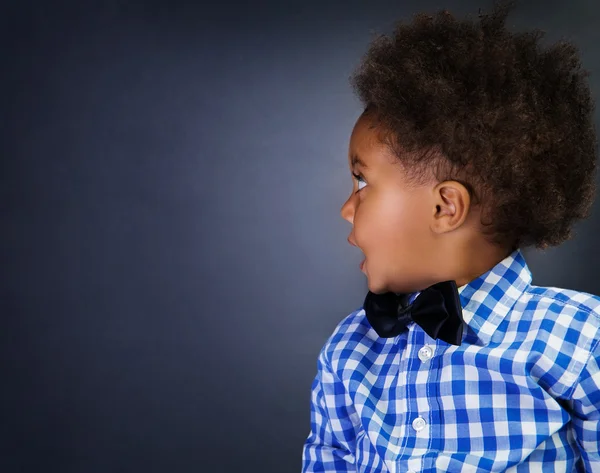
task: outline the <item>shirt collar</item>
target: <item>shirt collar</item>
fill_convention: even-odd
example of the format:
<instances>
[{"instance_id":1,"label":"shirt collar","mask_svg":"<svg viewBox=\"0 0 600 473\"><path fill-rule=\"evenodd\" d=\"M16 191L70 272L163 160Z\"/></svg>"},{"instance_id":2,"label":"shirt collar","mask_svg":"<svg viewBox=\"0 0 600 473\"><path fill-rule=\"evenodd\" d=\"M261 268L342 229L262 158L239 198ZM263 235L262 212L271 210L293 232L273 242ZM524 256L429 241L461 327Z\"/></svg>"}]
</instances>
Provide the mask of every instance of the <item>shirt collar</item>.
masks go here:
<instances>
[{"instance_id":1,"label":"shirt collar","mask_svg":"<svg viewBox=\"0 0 600 473\"><path fill-rule=\"evenodd\" d=\"M468 325L466 337L472 337L471 332L484 344L488 342L499 325L505 318L532 280L532 276L521 250L518 248L488 271L466 284L458 288L465 323Z\"/></svg>"}]
</instances>

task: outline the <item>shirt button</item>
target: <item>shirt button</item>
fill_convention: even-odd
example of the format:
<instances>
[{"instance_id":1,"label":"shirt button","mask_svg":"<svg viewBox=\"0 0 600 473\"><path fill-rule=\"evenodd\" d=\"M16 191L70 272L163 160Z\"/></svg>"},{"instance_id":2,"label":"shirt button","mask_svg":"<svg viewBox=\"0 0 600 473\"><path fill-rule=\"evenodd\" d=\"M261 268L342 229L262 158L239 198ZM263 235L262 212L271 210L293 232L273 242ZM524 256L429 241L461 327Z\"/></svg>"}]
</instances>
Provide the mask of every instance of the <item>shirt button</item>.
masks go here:
<instances>
[{"instance_id":1,"label":"shirt button","mask_svg":"<svg viewBox=\"0 0 600 473\"><path fill-rule=\"evenodd\" d=\"M432 356L433 355L433 351L431 347L428 345L424 345L418 352L418 356L420 360L424 362L425 361L429 360Z\"/></svg>"},{"instance_id":2,"label":"shirt button","mask_svg":"<svg viewBox=\"0 0 600 473\"><path fill-rule=\"evenodd\" d=\"M422 430L426 426L426 422L424 418L419 416L413 420L412 425L413 429L418 432Z\"/></svg>"}]
</instances>

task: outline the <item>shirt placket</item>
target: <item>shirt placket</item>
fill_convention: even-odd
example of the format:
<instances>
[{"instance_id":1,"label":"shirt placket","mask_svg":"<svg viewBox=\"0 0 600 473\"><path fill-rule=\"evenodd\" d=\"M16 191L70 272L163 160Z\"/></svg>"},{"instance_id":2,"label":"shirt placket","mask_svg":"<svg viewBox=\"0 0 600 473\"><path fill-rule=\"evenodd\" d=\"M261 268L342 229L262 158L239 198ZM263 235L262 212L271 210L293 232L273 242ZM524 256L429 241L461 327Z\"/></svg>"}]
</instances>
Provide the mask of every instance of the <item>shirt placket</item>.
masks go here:
<instances>
[{"instance_id":1,"label":"shirt placket","mask_svg":"<svg viewBox=\"0 0 600 473\"><path fill-rule=\"evenodd\" d=\"M406 348L407 357L406 396L406 402L407 412L405 429L406 437L402 444L401 460L397 471L406 471L410 473L414 473L432 470L435 459L434 453L439 450L441 439L440 431L441 427L439 403L439 371L438 366L439 358L435 355L440 348L436 341L430 337L416 324L411 324L409 328L408 341Z\"/></svg>"}]
</instances>

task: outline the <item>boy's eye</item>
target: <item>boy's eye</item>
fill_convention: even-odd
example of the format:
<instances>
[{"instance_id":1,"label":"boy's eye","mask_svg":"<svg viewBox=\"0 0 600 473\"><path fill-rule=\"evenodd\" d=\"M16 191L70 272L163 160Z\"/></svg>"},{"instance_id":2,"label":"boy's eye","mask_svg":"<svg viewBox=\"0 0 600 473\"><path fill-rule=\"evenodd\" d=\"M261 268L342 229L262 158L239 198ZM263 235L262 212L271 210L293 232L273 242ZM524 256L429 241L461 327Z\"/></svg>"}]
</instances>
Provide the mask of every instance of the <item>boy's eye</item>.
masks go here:
<instances>
[{"instance_id":1,"label":"boy's eye","mask_svg":"<svg viewBox=\"0 0 600 473\"><path fill-rule=\"evenodd\" d=\"M353 172L353 177L356 179L359 184L359 186L358 190L360 191L365 186L361 187L360 188L360 183L362 182L366 184L365 180L364 179L361 175L355 174Z\"/></svg>"}]
</instances>

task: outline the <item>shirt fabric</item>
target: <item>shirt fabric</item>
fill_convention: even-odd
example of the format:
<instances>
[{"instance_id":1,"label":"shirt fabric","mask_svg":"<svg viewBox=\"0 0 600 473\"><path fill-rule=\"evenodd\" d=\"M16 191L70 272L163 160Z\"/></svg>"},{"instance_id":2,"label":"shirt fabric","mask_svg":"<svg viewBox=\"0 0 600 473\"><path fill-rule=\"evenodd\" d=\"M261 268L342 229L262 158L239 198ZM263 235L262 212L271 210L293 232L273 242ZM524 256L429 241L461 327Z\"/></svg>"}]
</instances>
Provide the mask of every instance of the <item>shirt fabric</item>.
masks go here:
<instances>
[{"instance_id":1,"label":"shirt fabric","mask_svg":"<svg viewBox=\"0 0 600 473\"><path fill-rule=\"evenodd\" d=\"M302 472L410 473L415 472L577 472L600 473L600 297L579 291L531 285L532 276L520 249L516 250L484 274L459 288L465 326L461 346L455 346L428 336L417 323L411 322L404 332L393 338L380 338L370 325L362 308L351 313L338 324L320 351L310 397L311 428L302 450Z\"/></svg>"}]
</instances>

